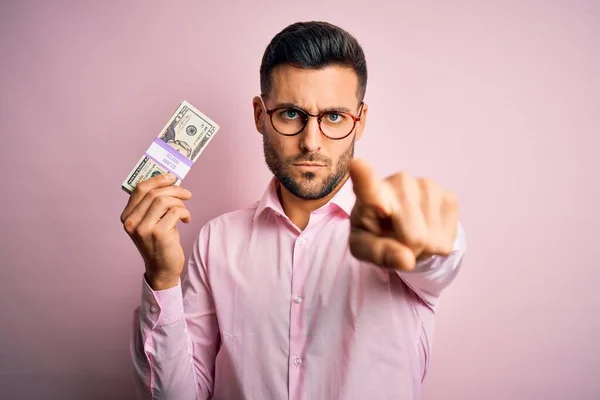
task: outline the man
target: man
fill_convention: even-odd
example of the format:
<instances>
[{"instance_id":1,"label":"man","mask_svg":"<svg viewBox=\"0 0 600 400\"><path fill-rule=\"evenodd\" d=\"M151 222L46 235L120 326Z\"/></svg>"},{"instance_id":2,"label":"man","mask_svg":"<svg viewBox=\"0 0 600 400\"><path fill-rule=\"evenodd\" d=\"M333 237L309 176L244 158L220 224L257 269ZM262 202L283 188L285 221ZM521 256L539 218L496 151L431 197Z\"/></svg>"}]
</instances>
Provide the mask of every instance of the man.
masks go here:
<instances>
[{"instance_id":1,"label":"man","mask_svg":"<svg viewBox=\"0 0 600 400\"><path fill-rule=\"evenodd\" d=\"M262 95L253 99L255 125L263 139L266 162L274 176L261 199L253 206L215 218L202 228L186 267L177 229L177 221L190 222L190 214L183 203L192 197L184 188L172 185L174 177L165 174L142 182L131 195L120 219L144 258L146 270L140 307L136 310L132 348L139 397L177 399L419 399L431 348L434 313L440 293L455 277L466 248L454 196L431 181L399 173L380 181L367 162L353 159L354 144L363 134L369 107L363 102L368 74L363 51L353 36L329 23L312 22L292 24L274 37L265 52L260 70Z\"/></svg>"}]
</instances>

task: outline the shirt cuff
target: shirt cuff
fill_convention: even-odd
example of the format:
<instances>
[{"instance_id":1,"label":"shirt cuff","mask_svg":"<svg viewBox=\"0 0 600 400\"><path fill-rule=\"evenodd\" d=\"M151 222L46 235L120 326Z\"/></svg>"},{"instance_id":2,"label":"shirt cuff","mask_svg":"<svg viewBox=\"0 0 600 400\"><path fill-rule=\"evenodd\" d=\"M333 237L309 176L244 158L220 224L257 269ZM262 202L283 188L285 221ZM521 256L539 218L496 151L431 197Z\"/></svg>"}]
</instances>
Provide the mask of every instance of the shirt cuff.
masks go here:
<instances>
[{"instance_id":1,"label":"shirt cuff","mask_svg":"<svg viewBox=\"0 0 600 400\"><path fill-rule=\"evenodd\" d=\"M150 322L153 327L160 325L167 325L184 318L184 314L183 299L180 280L176 286L165 290L155 291L151 288L144 277L142 287L142 300L140 310L141 316Z\"/></svg>"}]
</instances>

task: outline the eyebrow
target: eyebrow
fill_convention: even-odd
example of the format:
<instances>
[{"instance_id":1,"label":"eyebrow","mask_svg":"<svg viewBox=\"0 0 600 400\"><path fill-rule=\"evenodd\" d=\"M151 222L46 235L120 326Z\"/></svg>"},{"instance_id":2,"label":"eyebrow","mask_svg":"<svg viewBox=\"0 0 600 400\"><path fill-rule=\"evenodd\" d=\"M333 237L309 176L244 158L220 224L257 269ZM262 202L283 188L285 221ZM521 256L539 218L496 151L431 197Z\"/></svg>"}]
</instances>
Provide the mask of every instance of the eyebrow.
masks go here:
<instances>
[{"instance_id":1,"label":"eyebrow","mask_svg":"<svg viewBox=\"0 0 600 400\"><path fill-rule=\"evenodd\" d=\"M319 110L319 113L323 113L335 111L344 112L350 113L351 115L352 111L348 108L344 107L328 107L323 109ZM294 103L277 103L275 107L273 108L289 107L301 110L307 113L308 113L308 111Z\"/></svg>"}]
</instances>

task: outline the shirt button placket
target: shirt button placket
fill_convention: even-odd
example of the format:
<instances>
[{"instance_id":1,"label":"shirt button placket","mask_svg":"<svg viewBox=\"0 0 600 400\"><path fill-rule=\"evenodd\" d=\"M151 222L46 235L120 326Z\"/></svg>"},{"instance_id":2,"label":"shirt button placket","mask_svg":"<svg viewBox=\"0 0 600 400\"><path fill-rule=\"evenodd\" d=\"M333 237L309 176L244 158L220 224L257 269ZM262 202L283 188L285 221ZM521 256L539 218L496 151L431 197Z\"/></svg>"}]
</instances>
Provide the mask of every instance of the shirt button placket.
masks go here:
<instances>
[{"instance_id":1,"label":"shirt button placket","mask_svg":"<svg viewBox=\"0 0 600 400\"><path fill-rule=\"evenodd\" d=\"M306 340L305 335L304 309L303 305L304 299L302 295L304 289L307 272L307 267L306 263L307 257L307 239L302 235L296 239L294 248L291 293L290 345L289 349L290 353L289 386L290 394L294 393L295 395L289 397L292 399L299 394L302 399L303 376L304 362L301 356L304 352L304 348Z\"/></svg>"}]
</instances>

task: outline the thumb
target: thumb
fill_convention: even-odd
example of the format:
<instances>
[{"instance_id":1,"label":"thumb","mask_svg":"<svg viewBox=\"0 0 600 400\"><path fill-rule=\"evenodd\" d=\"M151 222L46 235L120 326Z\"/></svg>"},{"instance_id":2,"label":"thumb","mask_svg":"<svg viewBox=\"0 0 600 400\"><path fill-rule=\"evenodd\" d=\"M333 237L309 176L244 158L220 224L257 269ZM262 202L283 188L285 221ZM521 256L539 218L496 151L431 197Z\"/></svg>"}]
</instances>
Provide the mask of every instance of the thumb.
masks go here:
<instances>
[{"instance_id":1,"label":"thumb","mask_svg":"<svg viewBox=\"0 0 600 400\"><path fill-rule=\"evenodd\" d=\"M360 159L352 160L349 166L349 171L353 186L353 190L356 196L358 201L366 205L375 207L386 216L391 212L391 207L386 200L383 191L382 183L376 176L373 168L367 161Z\"/></svg>"}]
</instances>

